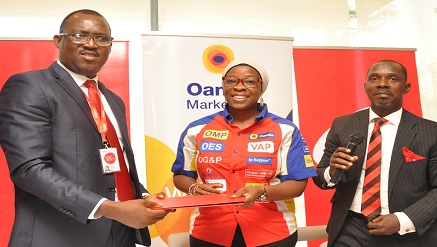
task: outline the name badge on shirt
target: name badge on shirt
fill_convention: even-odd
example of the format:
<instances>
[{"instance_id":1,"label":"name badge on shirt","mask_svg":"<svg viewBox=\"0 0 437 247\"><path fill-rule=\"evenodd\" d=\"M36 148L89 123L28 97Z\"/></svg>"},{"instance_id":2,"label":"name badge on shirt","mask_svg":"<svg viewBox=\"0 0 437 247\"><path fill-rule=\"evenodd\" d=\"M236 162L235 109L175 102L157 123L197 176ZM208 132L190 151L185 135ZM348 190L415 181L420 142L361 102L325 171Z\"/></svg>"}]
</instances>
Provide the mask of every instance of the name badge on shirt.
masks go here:
<instances>
[{"instance_id":1,"label":"name badge on shirt","mask_svg":"<svg viewBox=\"0 0 437 247\"><path fill-rule=\"evenodd\" d=\"M221 184L222 187L220 188L221 187L215 188L215 189L225 192L227 188L226 187L226 180L224 179L205 179L206 184Z\"/></svg>"},{"instance_id":2,"label":"name badge on shirt","mask_svg":"<svg viewBox=\"0 0 437 247\"><path fill-rule=\"evenodd\" d=\"M101 163L102 167L103 174L107 174L117 172L121 171L120 170L120 166L116 148L104 148L106 149L101 149L99 150L102 164Z\"/></svg>"}]
</instances>

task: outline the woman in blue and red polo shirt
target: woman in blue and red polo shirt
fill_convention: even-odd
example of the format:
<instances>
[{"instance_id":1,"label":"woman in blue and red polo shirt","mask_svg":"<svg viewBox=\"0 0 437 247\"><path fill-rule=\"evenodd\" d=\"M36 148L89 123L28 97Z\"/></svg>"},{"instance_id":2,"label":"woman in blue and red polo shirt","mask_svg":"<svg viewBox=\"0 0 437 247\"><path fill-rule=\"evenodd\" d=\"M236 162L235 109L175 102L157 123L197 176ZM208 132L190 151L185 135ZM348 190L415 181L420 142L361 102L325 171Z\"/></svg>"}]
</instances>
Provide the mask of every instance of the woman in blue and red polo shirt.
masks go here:
<instances>
[{"instance_id":1,"label":"woman in blue and red polo shirt","mask_svg":"<svg viewBox=\"0 0 437 247\"><path fill-rule=\"evenodd\" d=\"M262 96L269 83L268 75L263 67L250 60L234 60L223 71L222 84L227 105L224 110L192 122L181 135L176 159L172 167L174 186L190 195L197 196L214 193L224 193L237 197L246 196L244 206L230 206L200 207L195 209L191 217L190 232L190 247L215 247L222 246L249 247L262 246L275 247L296 246L297 236L293 198L300 196L304 192L308 178L316 175L309 149L298 128L290 121L268 112L267 105L263 103Z\"/></svg>"}]
</instances>

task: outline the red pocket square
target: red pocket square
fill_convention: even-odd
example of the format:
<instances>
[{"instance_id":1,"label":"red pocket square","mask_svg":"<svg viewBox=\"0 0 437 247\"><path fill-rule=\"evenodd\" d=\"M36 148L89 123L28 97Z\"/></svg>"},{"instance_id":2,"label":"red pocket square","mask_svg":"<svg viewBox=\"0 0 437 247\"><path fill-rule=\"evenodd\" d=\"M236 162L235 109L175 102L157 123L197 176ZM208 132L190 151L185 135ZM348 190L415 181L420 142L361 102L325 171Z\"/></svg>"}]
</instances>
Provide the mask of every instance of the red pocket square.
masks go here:
<instances>
[{"instance_id":1,"label":"red pocket square","mask_svg":"<svg viewBox=\"0 0 437 247\"><path fill-rule=\"evenodd\" d=\"M402 149L405 162L411 162L421 160L427 159L425 157L418 155L413 152L407 148L405 147L402 148Z\"/></svg>"}]
</instances>

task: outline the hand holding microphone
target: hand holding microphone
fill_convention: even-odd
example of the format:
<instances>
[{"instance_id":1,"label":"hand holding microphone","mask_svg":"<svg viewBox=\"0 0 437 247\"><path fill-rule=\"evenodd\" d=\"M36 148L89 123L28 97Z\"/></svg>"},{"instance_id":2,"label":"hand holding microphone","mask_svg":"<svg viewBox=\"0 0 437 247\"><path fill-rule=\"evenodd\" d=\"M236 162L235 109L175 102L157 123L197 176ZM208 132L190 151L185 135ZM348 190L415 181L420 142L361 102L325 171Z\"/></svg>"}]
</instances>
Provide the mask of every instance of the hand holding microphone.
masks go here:
<instances>
[{"instance_id":1,"label":"hand holding microphone","mask_svg":"<svg viewBox=\"0 0 437 247\"><path fill-rule=\"evenodd\" d=\"M365 137L363 133L359 131L355 131L355 132L351 134L349 143L348 144L346 148L350 149L351 150L349 154L349 155L353 156L354 155L357 148L363 141ZM333 187L334 186L341 180L342 176L345 171L344 169L336 169L327 186L329 187Z\"/></svg>"}]
</instances>

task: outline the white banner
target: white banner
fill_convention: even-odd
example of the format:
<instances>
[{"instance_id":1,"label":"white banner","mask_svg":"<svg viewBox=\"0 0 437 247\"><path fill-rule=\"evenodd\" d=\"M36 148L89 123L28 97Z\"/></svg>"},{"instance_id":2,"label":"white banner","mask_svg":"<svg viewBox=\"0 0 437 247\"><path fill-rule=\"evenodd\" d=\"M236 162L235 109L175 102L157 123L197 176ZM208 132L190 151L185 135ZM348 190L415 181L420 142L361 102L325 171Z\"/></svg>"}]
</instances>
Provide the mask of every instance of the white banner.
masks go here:
<instances>
[{"instance_id":1,"label":"white banner","mask_svg":"<svg viewBox=\"0 0 437 247\"><path fill-rule=\"evenodd\" d=\"M168 197L179 196L186 196L174 187L172 180L171 166L175 158L175 154L181 133L190 122L223 109L225 102L221 85L221 74L225 66L234 59L244 58L253 60L265 67L270 77L268 89L263 95L264 101L268 106L270 112L286 118L292 110L293 81L292 68L292 37L230 36L178 35L152 33L143 35L143 61L145 128L147 189L152 193L164 191ZM168 235L172 233L188 231L189 225L188 219L192 209L180 209L168 215L165 219L150 227L153 247L166 246ZM304 204L297 199L296 203L298 211L296 215L299 226L305 225Z\"/></svg>"}]
</instances>

